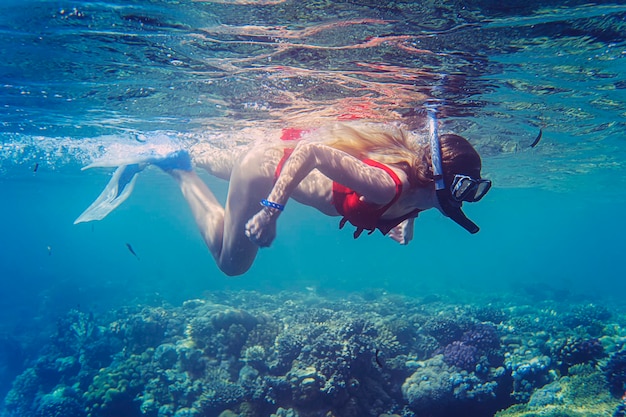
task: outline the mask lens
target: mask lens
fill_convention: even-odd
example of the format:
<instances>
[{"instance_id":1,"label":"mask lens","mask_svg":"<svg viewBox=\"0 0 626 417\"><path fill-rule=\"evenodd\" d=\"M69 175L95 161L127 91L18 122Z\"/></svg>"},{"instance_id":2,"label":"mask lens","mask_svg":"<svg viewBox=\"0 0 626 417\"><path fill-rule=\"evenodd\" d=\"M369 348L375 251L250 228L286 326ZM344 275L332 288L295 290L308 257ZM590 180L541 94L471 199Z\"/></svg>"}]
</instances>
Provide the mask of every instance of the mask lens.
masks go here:
<instances>
[{"instance_id":1,"label":"mask lens","mask_svg":"<svg viewBox=\"0 0 626 417\"><path fill-rule=\"evenodd\" d=\"M457 201L463 201L470 192L473 187L473 181L470 177L458 175L456 175L453 183L451 189L452 197Z\"/></svg>"},{"instance_id":2,"label":"mask lens","mask_svg":"<svg viewBox=\"0 0 626 417\"><path fill-rule=\"evenodd\" d=\"M489 190L491 186L491 181L487 180L480 180L477 184L475 193L472 201L476 202L480 200Z\"/></svg>"},{"instance_id":3,"label":"mask lens","mask_svg":"<svg viewBox=\"0 0 626 417\"><path fill-rule=\"evenodd\" d=\"M481 199L491 187L491 182L488 180L476 180L470 177L462 175L456 175L451 188L451 193L454 200L459 201L475 202Z\"/></svg>"}]
</instances>

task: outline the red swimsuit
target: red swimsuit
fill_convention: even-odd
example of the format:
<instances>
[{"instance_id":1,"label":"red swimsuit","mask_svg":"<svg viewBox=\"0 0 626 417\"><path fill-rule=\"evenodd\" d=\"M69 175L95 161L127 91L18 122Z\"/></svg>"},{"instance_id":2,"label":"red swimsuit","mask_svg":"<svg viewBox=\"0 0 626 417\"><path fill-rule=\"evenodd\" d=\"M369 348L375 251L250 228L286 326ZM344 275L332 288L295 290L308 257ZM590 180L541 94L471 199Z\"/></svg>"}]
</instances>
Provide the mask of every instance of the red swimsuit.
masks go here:
<instances>
[{"instance_id":1,"label":"red swimsuit","mask_svg":"<svg viewBox=\"0 0 626 417\"><path fill-rule=\"evenodd\" d=\"M402 182L394 171L386 165L370 159L366 159L362 161L368 165L382 169L389 174L395 184L396 192L394 198L388 203L382 206L375 204L361 201L361 195L355 191L337 182L333 182L333 204L339 214L343 216L340 222L339 229L343 228L347 221L357 228L354 234L354 238L359 237L363 230L368 230L370 235L376 229L380 230L384 235L388 234L393 228L405 220L411 218L416 217L421 210L417 209L403 216L392 219L381 219L382 215L399 199L402 191ZM293 151L293 148L285 148L283 157L278 164L275 173L275 177L278 178L285 162ZM293 135L293 131L290 128L288 137L282 140L289 140L298 139L300 135Z\"/></svg>"},{"instance_id":2,"label":"red swimsuit","mask_svg":"<svg viewBox=\"0 0 626 417\"><path fill-rule=\"evenodd\" d=\"M342 229L346 222L350 222L357 229L354 233L354 238L358 238L364 230L368 230L369 234L373 233L376 229L380 230L384 235L388 234L393 228L408 218L416 217L421 210L417 209L403 216L392 219L382 219L383 214L399 199L402 191L402 182L394 171L386 165L370 159L366 159L362 161L368 165L382 169L389 174L395 184L395 196L390 202L382 206L376 204L365 202L361 200L361 195L355 191L337 182L333 182L333 204L337 210L343 217L338 228Z\"/></svg>"}]
</instances>

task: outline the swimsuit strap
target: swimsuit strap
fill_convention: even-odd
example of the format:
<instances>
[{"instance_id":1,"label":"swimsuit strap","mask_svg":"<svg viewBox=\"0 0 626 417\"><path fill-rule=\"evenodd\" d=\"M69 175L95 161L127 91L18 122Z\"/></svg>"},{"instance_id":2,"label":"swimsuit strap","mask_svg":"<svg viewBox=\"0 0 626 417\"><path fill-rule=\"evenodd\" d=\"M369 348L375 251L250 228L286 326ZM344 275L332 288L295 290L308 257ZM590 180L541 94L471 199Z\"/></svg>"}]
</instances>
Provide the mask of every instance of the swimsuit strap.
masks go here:
<instances>
[{"instance_id":1,"label":"swimsuit strap","mask_svg":"<svg viewBox=\"0 0 626 417\"><path fill-rule=\"evenodd\" d=\"M403 186L402 182L396 173L390 168L386 165L371 159L364 159L363 162L371 166L376 167L382 169L390 175L395 184L395 194L393 199L386 205L382 208L380 210L381 215L394 204L395 204L400 197L402 192Z\"/></svg>"},{"instance_id":2,"label":"swimsuit strap","mask_svg":"<svg viewBox=\"0 0 626 417\"><path fill-rule=\"evenodd\" d=\"M283 153L283 155L280 161L279 161L275 170L275 180L277 180L280 175L282 171L283 167L287 160L293 152L295 148L284 148Z\"/></svg>"},{"instance_id":3,"label":"swimsuit strap","mask_svg":"<svg viewBox=\"0 0 626 417\"><path fill-rule=\"evenodd\" d=\"M339 214L343 216L339 226L342 228L348 221L357 228L353 236L357 238L364 230L368 230L370 235L376 229L382 227L386 229L393 220L382 220L381 217L391 206L397 202L401 195L403 186L402 182L396 173L389 167L379 162L369 159L364 159L363 162L370 166L384 170L392 179L395 185L395 194L392 200L382 206L376 204L360 201L360 195L353 190L336 182L333 183L333 203Z\"/></svg>"}]
</instances>

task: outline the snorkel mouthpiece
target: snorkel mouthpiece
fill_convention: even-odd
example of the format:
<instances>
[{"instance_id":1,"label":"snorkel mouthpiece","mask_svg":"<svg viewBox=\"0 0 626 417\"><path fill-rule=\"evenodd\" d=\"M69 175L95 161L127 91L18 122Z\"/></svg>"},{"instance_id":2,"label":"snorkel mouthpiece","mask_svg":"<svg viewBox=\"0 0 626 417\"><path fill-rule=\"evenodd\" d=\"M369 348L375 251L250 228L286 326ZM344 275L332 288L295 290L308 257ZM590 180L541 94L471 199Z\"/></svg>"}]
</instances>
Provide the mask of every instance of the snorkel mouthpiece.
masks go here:
<instances>
[{"instance_id":1,"label":"snorkel mouthpiece","mask_svg":"<svg viewBox=\"0 0 626 417\"><path fill-rule=\"evenodd\" d=\"M442 191L437 191L437 196L443 211L446 215L448 217L472 234L476 233L481 229L465 215L461 209L460 205L455 207L451 203L446 194L445 190L440 190Z\"/></svg>"},{"instance_id":2,"label":"snorkel mouthpiece","mask_svg":"<svg viewBox=\"0 0 626 417\"><path fill-rule=\"evenodd\" d=\"M455 204L451 201L449 192L445 187L442 165L441 148L439 137L436 110L435 106L427 105L426 109L430 133L429 138L431 153L431 157L436 194L440 205L444 214L472 234L479 232L479 227L466 216L461 209L462 202Z\"/></svg>"}]
</instances>

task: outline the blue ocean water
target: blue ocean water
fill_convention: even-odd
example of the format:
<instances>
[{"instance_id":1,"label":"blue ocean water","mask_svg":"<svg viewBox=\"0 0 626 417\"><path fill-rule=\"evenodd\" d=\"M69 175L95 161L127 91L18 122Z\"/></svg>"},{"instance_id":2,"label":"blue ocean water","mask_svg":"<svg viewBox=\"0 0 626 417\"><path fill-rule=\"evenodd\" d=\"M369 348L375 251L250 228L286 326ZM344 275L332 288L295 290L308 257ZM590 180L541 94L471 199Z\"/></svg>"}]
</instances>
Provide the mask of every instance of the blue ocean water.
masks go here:
<instances>
[{"instance_id":1,"label":"blue ocean water","mask_svg":"<svg viewBox=\"0 0 626 417\"><path fill-rule=\"evenodd\" d=\"M10 362L9 340L19 344L20 360L0 367L0 396L5 396L15 377L37 359L36 334L50 329L71 309L102 313L130 305L175 305L221 291L292 292L346 299L355 294L381 293L415 297L443 294L461 303L479 299L502 300L519 295L540 303L549 300L619 306L626 291L624 253L626 186L626 5L618 1L411 2L250 0L196 1L3 1L0 7L0 204L1 246L0 336L6 346L0 359ZM486 199L465 209L482 230L471 236L438 213L424 212L416 223L414 242L403 248L379 234L353 240L351 231L338 229L338 221L292 202L279 221L278 237L271 248L262 250L252 269L242 277L228 278L215 266L175 182L155 168L141 174L131 198L101 222L73 225L73 221L99 194L114 169L80 169L109 152L123 157L147 146L187 147L207 141L223 147L238 147L283 127L360 117L421 128L419 110L430 96L442 101L441 129L465 135L483 156L483 175L495 183ZM201 174L222 202L227 192L227 182ZM536 147L529 147L541 130L543 136Z\"/></svg>"}]
</instances>

